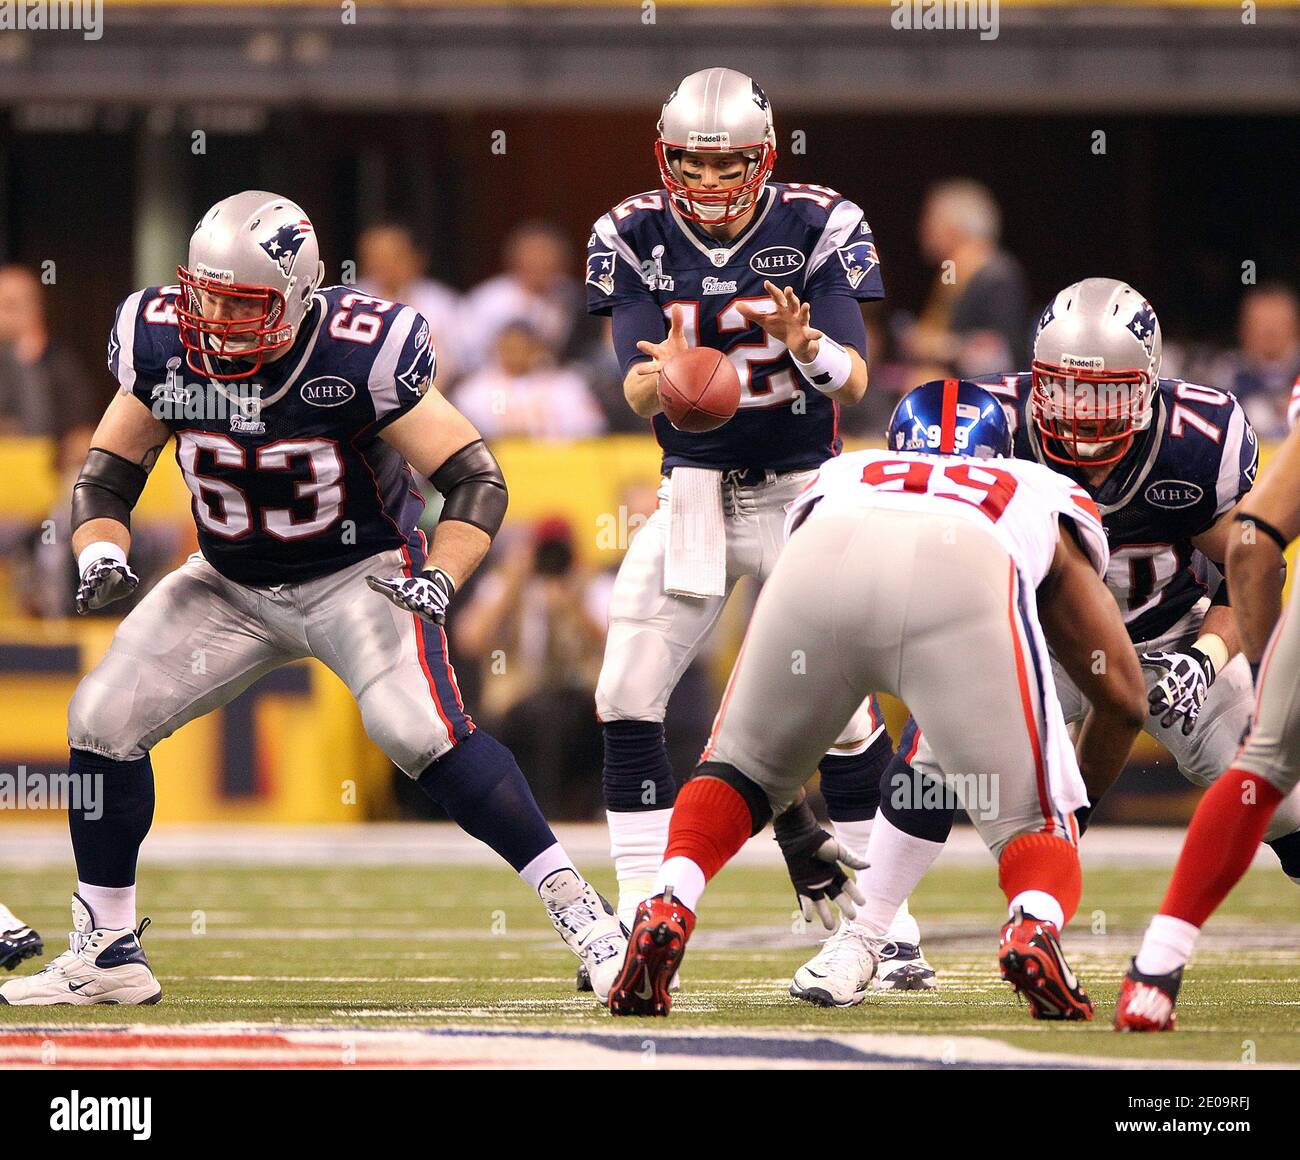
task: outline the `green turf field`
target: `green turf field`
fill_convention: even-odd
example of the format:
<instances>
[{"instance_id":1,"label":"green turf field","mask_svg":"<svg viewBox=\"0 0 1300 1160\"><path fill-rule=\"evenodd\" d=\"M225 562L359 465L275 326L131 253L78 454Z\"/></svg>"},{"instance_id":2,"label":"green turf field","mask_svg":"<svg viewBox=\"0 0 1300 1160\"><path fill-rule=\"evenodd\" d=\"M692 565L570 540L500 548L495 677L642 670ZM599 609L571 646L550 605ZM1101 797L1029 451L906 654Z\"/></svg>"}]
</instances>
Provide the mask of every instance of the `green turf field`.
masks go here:
<instances>
[{"instance_id":1,"label":"green turf field","mask_svg":"<svg viewBox=\"0 0 1300 1160\"><path fill-rule=\"evenodd\" d=\"M492 1027L572 1031L625 1026L572 987L575 960L560 944L528 890L506 871L478 866L307 869L196 866L143 871L140 910L154 920L143 940L166 996L156 1008L0 1008L0 1035L6 1026L65 1028L103 1024L241 1023L338 1027ZM942 990L927 994L875 994L854 1010L820 1010L787 997L788 978L814 946L811 936L793 933L793 898L779 869L734 867L724 872L707 894L683 970L685 985L667 1027L837 1034L890 1033L939 1037L981 1036L1027 1049L1112 1058L1184 1059L1222 1063L1300 1064L1300 940L1295 889L1273 868L1253 870L1207 929L1179 1002L1181 1029L1171 1036L1119 1036L1108 1029L1119 977L1166 882L1166 871L1095 869L1087 874L1082 907L1064 942L1067 953L1098 1006L1094 1024L1066 1026L1034 1023L996 973L994 951L1002 906L991 868L940 867L924 882L913 901L929 957L941 974ZM66 871L6 872L4 899L47 936L47 956L21 968L32 971L59 951L68 924ZM660 1021L635 1021L638 1033L664 1026ZM612 887L608 871L594 876L601 888Z\"/></svg>"}]
</instances>

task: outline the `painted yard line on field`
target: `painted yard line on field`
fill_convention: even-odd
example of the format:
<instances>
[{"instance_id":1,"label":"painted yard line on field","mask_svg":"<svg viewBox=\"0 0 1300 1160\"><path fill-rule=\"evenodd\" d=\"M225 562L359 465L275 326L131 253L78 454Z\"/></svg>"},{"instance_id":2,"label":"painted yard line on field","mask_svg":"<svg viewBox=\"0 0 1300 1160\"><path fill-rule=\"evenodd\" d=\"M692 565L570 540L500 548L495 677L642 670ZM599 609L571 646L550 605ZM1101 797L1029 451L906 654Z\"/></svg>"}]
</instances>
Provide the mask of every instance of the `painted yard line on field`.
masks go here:
<instances>
[{"instance_id":1,"label":"painted yard line on field","mask_svg":"<svg viewBox=\"0 0 1300 1160\"><path fill-rule=\"evenodd\" d=\"M240 1068L357 1068L380 1067L443 1068L521 1067L628 1068L844 1067L859 1068L1015 1069L1019 1068L1194 1069L1204 1065L1185 1061L1117 1060L1054 1052L1035 1052L983 1037L811 1032L709 1031L638 1027L629 1031L572 1031L454 1027L431 1029L395 1028L285 1028L260 1024L211 1024L81 1028L28 1026L0 1032L0 1066L18 1068L83 1067Z\"/></svg>"},{"instance_id":2,"label":"painted yard line on field","mask_svg":"<svg viewBox=\"0 0 1300 1160\"><path fill-rule=\"evenodd\" d=\"M208 825L154 827L143 857L147 866L273 865L323 867L410 865L502 865L490 850L449 823L369 823L361 825L282 826L215 823ZM1182 843L1183 831L1178 828L1100 826L1090 830L1083 850L1085 866L1172 866ZM28 824L6 827L5 842L0 845L0 866L24 869L71 866L71 848L65 825ZM609 866L608 835L604 822L557 825L557 836L581 866ZM992 865L989 854L971 826L956 826L939 862L940 866ZM751 839L736 858L736 865L781 866L779 850L767 834ZM1256 855L1261 865L1276 865L1276 857L1268 850Z\"/></svg>"}]
</instances>

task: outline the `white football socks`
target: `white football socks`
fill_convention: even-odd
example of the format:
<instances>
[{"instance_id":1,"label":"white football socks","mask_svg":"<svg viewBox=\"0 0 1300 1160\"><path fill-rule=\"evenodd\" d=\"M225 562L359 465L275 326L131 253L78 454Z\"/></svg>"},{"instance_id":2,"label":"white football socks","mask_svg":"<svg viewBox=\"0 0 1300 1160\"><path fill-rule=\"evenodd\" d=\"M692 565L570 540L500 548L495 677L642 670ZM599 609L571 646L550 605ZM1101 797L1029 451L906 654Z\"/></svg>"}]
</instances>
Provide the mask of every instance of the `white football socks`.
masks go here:
<instances>
[{"instance_id":1,"label":"white football socks","mask_svg":"<svg viewBox=\"0 0 1300 1160\"><path fill-rule=\"evenodd\" d=\"M556 842L536 856L519 871L520 877L536 891L547 878L558 870L571 869L577 874L574 863L560 843Z\"/></svg>"},{"instance_id":2,"label":"white football socks","mask_svg":"<svg viewBox=\"0 0 1300 1160\"><path fill-rule=\"evenodd\" d=\"M638 904L654 893L656 880L666 849L672 808L656 810L629 812L607 811L611 847L619 888L617 909L620 920L631 928Z\"/></svg>"},{"instance_id":3,"label":"white football socks","mask_svg":"<svg viewBox=\"0 0 1300 1160\"><path fill-rule=\"evenodd\" d=\"M706 881L703 871L693 860L683 856L675 856L663 862L654 881L651 896L661 895L668 889L682 904L693 912L697 910L699 901L705 889Z\"/></svg>"},{"instance_id":4,"label":"white football socks","mask_svg":"<svg viewBox=\"0 0 1300 1160\"><path fill-rule=\"evenodd\" d=\"M907 899L943 850L944 843L933 842L908 835L890 823L886 817L878 814L873 821L869 843L865 855L870 867L856 873L858 886L867 900L857 908L855 925L874 938L901 939L891 931ZM909 912L902 918L910 934L915 931L916 925ZM920 936L916 935L900 941L916 942Z\"/></svg>"},{"instance_id":5,"label":"white football socks","mask_svg":"<svg viewBox=\"0 0 1300 1160\"><path fill-rule=\"evenodd\" d=\"M1186 964L1190 959L1201 929L1185 921L1169 915L1156 914L1151 921L1136 959L1136 968L1144 974L1153 975L1167 974Z\"/></svg>"},{"instance_id":6,"label":"white football socks","mask_svg":"<svg viewBox=\"0 0 1300 1160\"><path fill-rule=\"evenodd\" d=\"M832 827L837 841L861 860L866 860L871 834L876 818L862 821L832 822ZM908 901L904 899L888 926L885 936L890 941L920 945L919 925L910 912ZM855 871L860 886L864 871Z\"/></svg>"},{"instance_id":7,"label":"white football socks","mask_svg":"<svg viewBox=\"0 0 1300 1160\"><path fill-rule=\"evenodd\" d=\"M1051 923L1059 932L1065 924L1064 909L1055 897L1043 891L1027 890L1019 893L1009 901L1008 916L1012 918L1017 907L1023 908L1025 914L1041 921Z\"/></svg>"},{"instance_id":8,"label":"white football socks","mask_svg":"<svg viewBox=\"0 0 1300 1160\"><path fill-rule=\"evenodd\" d=\"M90 885L78 881L77 892L86 903L93 915L98 929L119 930L136 928L136 885L118 888Z\"/></svg>"}]
</instances>

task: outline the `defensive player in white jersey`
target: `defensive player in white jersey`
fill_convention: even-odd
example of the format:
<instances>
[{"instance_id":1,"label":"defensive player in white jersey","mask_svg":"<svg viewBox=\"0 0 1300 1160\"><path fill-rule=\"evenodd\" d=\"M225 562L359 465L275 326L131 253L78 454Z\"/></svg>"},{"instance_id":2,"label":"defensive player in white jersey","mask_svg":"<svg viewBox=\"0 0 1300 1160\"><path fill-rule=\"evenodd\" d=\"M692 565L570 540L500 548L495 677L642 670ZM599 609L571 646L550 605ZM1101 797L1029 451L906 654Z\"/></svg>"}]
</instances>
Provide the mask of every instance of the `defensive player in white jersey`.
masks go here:
<instances>
[{"instance_id":1,"label":"defensive player in white jersey","mask_svg":"<svg viewBox=\"0 0 1300 1160\"><path fill-rule=\"evenodd\" d=\"M43 942L39 934L16 916L2 903L0 903L0 966L7 970L12 970L27 958L37 956L43 953Z\"/></svg>"},{"instance_id":2,"label":"defensive player in white jersey","mask_svg":"<svg viewBox=\"0 0 1300 1160\"><path fill-rule=\"evenodd\" d=\"M629 406L650 421L664 454L659 508L632 543L613 589L606 651L595 697L605 746L603 785L619 889L619 914L629 923L662 858L676 786L663 741L669 695L715 625L734 584L743 576L766 577L781 549L783 513L820 463L839 452L838 407L860 401L868 385L867 342L859 302L884 297L874 238L859 206L826 187L769 181L778 152L770 102L752 78L728 68L708 68L685 77L663 106L655 151L663 187L630 197L595 222L587 255L588 309L610 317ZM862 850L875 812L880 774L893 751L877 706L868 699L821 762L822 788L839 841L848 849ZM694 344L725 351L741 379L740 411L708 434L674 429L660 409L657 390L662 363ZM926 986L934 975L919 954L917 926L904 909L894 932L898 954L883 976L905 987Z\"/></svg>"},{"instance_id":3,"label":"defensive player in white jersey","mask_svg":"<svg viewBox=\"0 0 1300 1160\"><path fill-rule=\"evenodd\" d=\"M1224 774L1202 797L1190 826L1168 891L1122 984L1114 1020L1116 1030L1136 1031L1173 1030L1176 1022L1174 1008L1182 978L1202 926L1245 873L1278 808L1293 798L1300 783L1300 587L1293 591L1286 612L1282 613L1283 553L1300 534L1300 430L1293 430L1262 480L1237 511L1226 563L1243 650L1255 671L1257 701L1247 738Z\"/></svg>"},{"instance_id":4,"label":"defensive player in white jersey","mask_svg":"<svg viewBox=\"0 0 1300 1160\"><path fill-rule=\"evenodd\" d=\"M760 598L700 764L680 795L653 895L639 906L626 960L609 998L613 1014L667 1015L672 1002L666 986L682 956L705 884L753 833L792 802L815 761L867 693L889 692L908 704L997 863L1010 917L1001 931L1000 970L1041 1019L1091 1019L1092 1003L1063 957L1058 934L1076 910L1082 888L1073 811L1087 800L1081 774L1112 774L1122 764L1145 715L1144 684L1119 611L1102 581L1109 553L1099 514L1087 493L1044 466L1010 460L1010 428L998 400L974 383L946 379L926 384L904 398L890 426L890 450L852 453L827 462L789 512L790 539ZM899 852L886 817L877 819L858 881L856 933L877 956L893 916L931 864ZM1048 641L1065 669L1087 691L1092 708L1079 733L1077 761L1050 677ZM826 1002L810 984L799 997Z\"/></svg>"}]
</instances>

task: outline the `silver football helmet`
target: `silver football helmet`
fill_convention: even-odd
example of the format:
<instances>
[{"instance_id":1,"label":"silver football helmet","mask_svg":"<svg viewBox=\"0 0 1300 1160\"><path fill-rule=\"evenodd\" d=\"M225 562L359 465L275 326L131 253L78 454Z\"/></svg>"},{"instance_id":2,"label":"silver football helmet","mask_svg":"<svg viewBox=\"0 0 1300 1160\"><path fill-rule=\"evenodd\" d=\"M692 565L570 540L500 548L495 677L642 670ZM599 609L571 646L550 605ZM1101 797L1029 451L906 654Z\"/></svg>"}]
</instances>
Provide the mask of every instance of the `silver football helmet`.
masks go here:
<instances>
[{"instance_id":1,"label":"silver football helmet","mask_svg":"<svg viewBox=\"0 0 1300 1160\"><path fill-rule=\"evenodd\" d=\"M177 267L182 290L177 309L180 336L191 369L219 379L245 379L260 370L266 354L292 345L315 290L323 282L324 270L315 233L308 216L296 203L267 191L245 191L218 202L203 216L190 239L188 264Z\"/></svg>"},{"instance_id":2,"label":"silver football helmet","mask_svg":"<svg viewBox=\"0 0 1300 1160\"><path fill-rule=\"evenodd\" d=\"M1033 351L1031 414L1046 456L1060 463L1102 465L1117 462L1128 450L1136 434L1150 426L1160 371L1162 344L1159 322L1151 305L1127 283L1107 278L1087 278L1060 291L1044 311L1037 326Z\"/></svg>"},{"instance_id":3,"label":"silver football helmet","mask_svg":"<svg viewBox=\"0 0 1300 1160\"><path fill-rule=\"evenodd\" d=\"M713 225L736 220L754 205L774 167L777 154L772 112L766 95L751 77L731 69L718 67L697 71L683 79L662 107L655 150L661 178L680 214L691 220ZM703 190L686 186L680 168L683 153L698 153L743 154L746 164L743 182L726 190Z\"/></svg>"}]
</instances>

